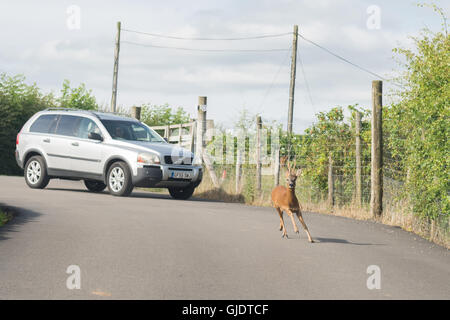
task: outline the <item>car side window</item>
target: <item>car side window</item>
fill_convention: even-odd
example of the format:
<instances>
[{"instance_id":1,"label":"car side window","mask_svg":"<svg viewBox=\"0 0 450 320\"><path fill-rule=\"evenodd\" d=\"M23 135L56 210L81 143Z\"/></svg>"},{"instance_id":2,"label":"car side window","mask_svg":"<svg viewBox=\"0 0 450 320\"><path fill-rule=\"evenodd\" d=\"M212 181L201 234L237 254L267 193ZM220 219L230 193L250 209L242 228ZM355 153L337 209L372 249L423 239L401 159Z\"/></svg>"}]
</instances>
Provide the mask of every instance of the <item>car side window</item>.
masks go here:
<instances>
[{"instance_id":1,"label":"car side window","mask_svg":"<svg viewBox=\"0 0 450 320\"><path fill-rule=\"evenodd\" d=\"M99 128L95 123L95 122L90 119L86 118L81 118L80 122L79 123L78 136L79 138L88 139L89 133L93 132L98 134L101 135L101 132Z\"/></svg>"},{"instance_id":2,"label":"car side window","mask_svg":"<svg viewBox=\"0 0 450 320\"><path fill-rule=\"evenodd\" d=\"M81 117L74 116L68 115L61 115L61 116L56 129L56 134L67 136L78 136L79 122L81 119Z\"/></svg>"},{"instance_id":3,"label":"car side window","mask_svg":"<svg viewBox=\"0 0 450 320\"><path fill-rule=\"evenodd\" d=\"M58 119L59 115L53 114L49 114L45 115L42 115L36 119L32 125L31 126L29 131L31 132L46 133L54 133Z\"/></svg>"}]
</instances>

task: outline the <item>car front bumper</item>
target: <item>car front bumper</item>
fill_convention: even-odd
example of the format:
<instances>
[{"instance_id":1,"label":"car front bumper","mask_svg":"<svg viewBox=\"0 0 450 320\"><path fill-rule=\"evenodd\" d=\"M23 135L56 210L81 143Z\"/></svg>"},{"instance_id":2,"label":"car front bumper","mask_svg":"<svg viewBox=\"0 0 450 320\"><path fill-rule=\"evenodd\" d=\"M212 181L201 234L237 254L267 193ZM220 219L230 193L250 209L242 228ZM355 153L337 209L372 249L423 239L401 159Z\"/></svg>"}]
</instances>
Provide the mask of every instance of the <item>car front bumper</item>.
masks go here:
<instances>
[{"instance_id":1,"label":"car front bumper","mask_svg":"<svg viewBox=\"0 0 450 320\"><path fill-rule=\"evenodd\" d=\"M202 180L203 174L202 166L169 165L145 165L142 167L138 167L136 175L132 177L133 185L137 187L153 187L157 188L176 187L198 186ZM190 178L176 178L172 177L172 173L189 173Z\"/></svg>"}]
</instances>

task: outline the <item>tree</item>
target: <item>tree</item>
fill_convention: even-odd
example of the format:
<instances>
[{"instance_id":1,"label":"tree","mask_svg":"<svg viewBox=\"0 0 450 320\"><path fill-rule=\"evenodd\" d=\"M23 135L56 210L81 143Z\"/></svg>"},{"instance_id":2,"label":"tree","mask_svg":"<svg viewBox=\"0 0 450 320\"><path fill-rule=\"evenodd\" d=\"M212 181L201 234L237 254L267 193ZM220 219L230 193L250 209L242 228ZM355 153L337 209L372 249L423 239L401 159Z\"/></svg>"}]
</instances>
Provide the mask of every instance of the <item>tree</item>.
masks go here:
<instances>
[{"instance_id":1,"label":"tree","mask_svg":"<svg viewBox=\"0 0 450 320\"><path fill-rule=\"evenodd\" d=\"M71 88L69 80L65 79L63 83L63 87L61 91L61 96L58 100L60 107L69 108L88 110L97 110L99 107L96 101L96 99L92 94L92 90L87 90L84 83L80 84L78 88Z\"/></svg>"},{"instance_id":2,"label":"tree","mask_svg":"<svg viewBox=\"0 0 450 320\"><path fill-rule=\"evenodd\" d=\"M15 162L14 153L16 136L19 132L24 124L32 115L41 110L55 106L55 100L52 94L45 95L41 93L36 84L28 85L25 82L25 77L22 75L17 75L13 77L3 74L0 75L0 112L2 119L0 129L0 174L19 174L22 172Z\"/></svg>"},{"instance_id":3,"label":"tree","mask_svg":"<svg viewBox=\"0 0 450 320\"><path fill-rule=\"evenodd\" d=\"M397 48L393 51L405 59L403 65L405 71L396 80L402 84L403 88L397 92L398 102L385 109L385 124L383 130L387 131L387 146L390 155L398 165L396 169L405 179L405 189L414 211L418 215L432 220L441 215L449 217L450 208L450 200L448 195L450 188L449 178L450 174L450 80L450 38L447 32L446 18L442 10L434 5L429 5L440 14L443 20L443 29L435 33L428 29L424 29L418 37L412 37L414 44L414 48Z\"/></svg>"},{"instance_id":4,"label":"tree","mask_svg":"<svg viewBox=\"0 0 450 320\"><path fill-rule=\"evenodd\" d=\"M181 107L174 109L167 104L161 105L160 106L156 105L147 104L143 104L141 111L141 121L145 123L150 126L157 126L186 123L190 121L190 115Z\"/></svg>"}]
</instances>

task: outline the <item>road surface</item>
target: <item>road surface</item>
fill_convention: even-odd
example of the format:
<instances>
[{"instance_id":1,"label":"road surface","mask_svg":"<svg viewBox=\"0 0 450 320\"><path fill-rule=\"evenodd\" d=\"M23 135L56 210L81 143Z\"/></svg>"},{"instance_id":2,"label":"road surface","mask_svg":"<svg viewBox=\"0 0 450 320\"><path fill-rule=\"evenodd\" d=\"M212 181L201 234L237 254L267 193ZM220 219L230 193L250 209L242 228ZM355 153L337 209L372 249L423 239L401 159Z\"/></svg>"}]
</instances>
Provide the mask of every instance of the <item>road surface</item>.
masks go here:
<instances>
[{"instance_id":1,"label":"road surface","mask_svg":"<svg viewBox=\"0 0 450 320\"><path fill-rule=\"evenodd\" d=\"M18 215L8 224L0 228L0 299L450 299L450 256L447 250L400 229L377 223L311 213L303 214L316 243L310 244L299 223L300 234L294 234L290 219L285 219L289 239L282 239L277 214L274 209L196 199L185 201L172 200L168 196L136 190L129 198L114 197L106 193L96 194L87 192L81 182L54 180L43 190L34 190L27 187L23 178L0 176L0 203L17 208ZM65 272L71 264L80 267L80 289L68 289L66 282L74 276ZM367 281L370 276L373 284L380 284L380 289L368 290ZM372 265L378 266L380 273L368 274L367 268Z\"/></svg>"}]
</instances>

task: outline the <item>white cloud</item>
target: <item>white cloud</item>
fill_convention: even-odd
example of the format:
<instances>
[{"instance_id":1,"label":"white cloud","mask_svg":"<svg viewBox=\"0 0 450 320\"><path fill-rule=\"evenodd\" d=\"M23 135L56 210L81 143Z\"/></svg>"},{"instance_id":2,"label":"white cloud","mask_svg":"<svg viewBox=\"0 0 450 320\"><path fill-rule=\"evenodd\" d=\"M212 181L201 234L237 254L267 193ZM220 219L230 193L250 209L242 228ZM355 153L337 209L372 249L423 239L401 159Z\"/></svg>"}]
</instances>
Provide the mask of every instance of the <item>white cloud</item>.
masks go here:
<instances>
[{"instance_id":1,"label":"white cloud","mask_svg":"<svg viewBox=\"0 0 450 320\"><path fill-rule=\"evenodd\" d=\"M298 24L301 34L362 66L382 75L389 74L396 64L391 60L391 50L399 41L408 45L406 34L416 34L426 24L435 28L441 22L430 10L418 8L407 2L377 1L382 11L380 31L366 29L367 8L373 2L350 0L337 1L325 0L286 0L182 1L168 2L154 1L76 1L81 9L81 29L69 31L66 26L66 8L75 3L68 1L55 2L47 1L32 2L20 1L0 3L0 28L8 32L1 32L0 70L13 74L22 73L45 90L59 90L64 79L68 79L75 85L84 82L97 96L100 102L109 103L111 90L115 28L116 21L122 21L123 28L188 37L233 37L291 32L294 24ZM120 105L129 106L146 102L161 104L182 105L194 115L197 96L208 95L209 115L217 120L230 122L243 106L268 118L285 122L288 99L289 75L289 53L204 53L140 47L122 43L120 54L118 100ZM335 106L357 103L370 105L370 88L372 77L299 39L299 53L302 58L314 105L311 104L301 70L297 68L296 105L294 115L297 130L303 128L313 119L314 113ZM232 49L241 48L288 48L292 42L291 36L243 41L192 41L163 39L122 32L122 39L141 43L194 48ZM273 76L279 71L276 81Z\"/></svg>"}]
</instances>

